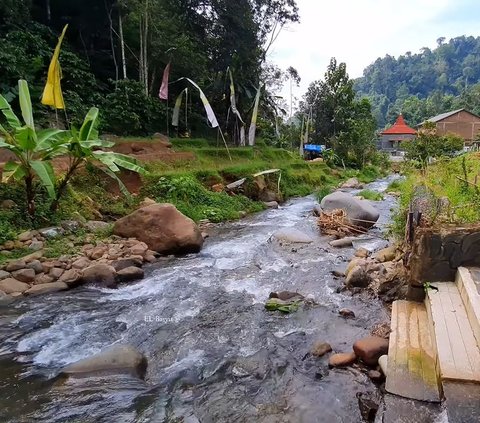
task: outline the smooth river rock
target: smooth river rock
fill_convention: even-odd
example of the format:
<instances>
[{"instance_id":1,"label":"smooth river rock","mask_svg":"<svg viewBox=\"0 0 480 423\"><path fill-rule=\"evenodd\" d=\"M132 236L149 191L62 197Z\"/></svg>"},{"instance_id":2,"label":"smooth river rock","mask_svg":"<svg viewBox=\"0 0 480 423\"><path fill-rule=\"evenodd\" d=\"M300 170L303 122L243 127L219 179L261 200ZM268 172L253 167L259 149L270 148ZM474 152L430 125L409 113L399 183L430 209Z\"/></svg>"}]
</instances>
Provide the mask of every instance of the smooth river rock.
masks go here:
<instances>
[{"instance_id":1,"label":"smooth river rock","mask_svg":"<svg viewBox=\"0 0 480 423\"><path fill-rule=\"evenodd\" d=\"M69 288L67 284L63 282L55 282L51 283L47 283L34 285L31 288L24 292L24 295L30 296L34 296L39 295L55 292L66 290Z\"/></svg>"},{"instance_id":2,"label":"smooth river rock","mask_svg":"<svg viewBox=\"0 0 480 423\"><path fill-rule=\"evenodd\" d=\"M0 281L0 290L7 294L10 294L16 292L23 292L29 289L30 286L27 283L21 282L15 279L11 278L7 278Z\"/></svg>"},{"instance_id":3,"label":"smooth river rock","mask_svg":"<svg viewBox=\"0 0 480 423\"><path fill-rule=\"evenodd\" d=\"M369 337L363 338L355 342L353 346L354 353L367 365L374 366L378 364L378 359L383 355L388 354L389 340L387 339L375 336L371 336Z\"/></svg>"},{"instance_id":4,"label":"smooth river rock","mask_svg":"<svg viewBox=\"0 0 480 423\"><path fill-rule=\"evenodd\" d=\"M324 211L329 212L337 209L341 209L345 211L351 223L357 226L368 228L372 227L376 223L380 216L378 210L365 200L360 200L347 193L337 191L328 195L323 198L320 205Z\"/></svg>"},{"instance_id":5,"label":"smooth river rock","mask_svg":"<svg viewBox=\"0 0 480 423\"><path fill-rule=\"evenodd\" d=\"M312 243L313 239L306 234L300 231L293 228L284 228L277 231L273 234L273 237L280 241L294 243Z\"/></svg>"},{"instance_id":6,"label":"smooth river rock","mask_svg":"<svg viewBox=\"0 0 480 423\"><path fill-rule=\"evenodd\" d=\"M144 379L147 367L147 361L144 355L131 345L114 345L90 357L78 361L65 367L61 373L78 377L87 376L100 373L128 373Z\"/></svg>"},{"instance_id":7,"label":"smooth river rock","mask_svg":"<svg viewBox=\"0 0 480 423\"><path fill-rule=\"evenodd\" d=\"M199 229L195 222L178 211L174 205L166 203L164 204L155 204L141 208L115 222L113 230L114 234L120 236L127 238L133 237L147 244L150 249L163 254L174 254L195 253L200 251L203 245L203 238Z\"/></svg>"}]
</instances>

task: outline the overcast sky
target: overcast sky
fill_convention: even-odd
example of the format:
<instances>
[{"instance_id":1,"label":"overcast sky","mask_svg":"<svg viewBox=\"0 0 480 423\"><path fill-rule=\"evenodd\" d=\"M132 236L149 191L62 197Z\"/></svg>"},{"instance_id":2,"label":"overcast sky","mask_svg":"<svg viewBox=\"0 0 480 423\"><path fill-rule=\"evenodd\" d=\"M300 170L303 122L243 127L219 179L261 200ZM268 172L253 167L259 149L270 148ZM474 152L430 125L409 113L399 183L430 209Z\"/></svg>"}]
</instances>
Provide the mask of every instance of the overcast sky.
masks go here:
<instances>
[{"instance_id":1,"label":"overcast sky","mask_svg":"<svg viewBox=\"0 0 480 423\"><path fill-rule=\"evenodd\" d=\"M416 53L423 47L435 48L438 37L444 36L448 39L462 35L480 36L480 0L335 0L331 1L313 0L297 0L300 13L300 23L284 28L271 51L270 59L284 69L292 65L298 70L302 79L301 86L293 93L300 98L312 81L322 78L331 57L347 63L347 70L351 78L361 77L363 69L378 58L389 54L396 57L408 51Z\"/></svg>"}]
</instances>

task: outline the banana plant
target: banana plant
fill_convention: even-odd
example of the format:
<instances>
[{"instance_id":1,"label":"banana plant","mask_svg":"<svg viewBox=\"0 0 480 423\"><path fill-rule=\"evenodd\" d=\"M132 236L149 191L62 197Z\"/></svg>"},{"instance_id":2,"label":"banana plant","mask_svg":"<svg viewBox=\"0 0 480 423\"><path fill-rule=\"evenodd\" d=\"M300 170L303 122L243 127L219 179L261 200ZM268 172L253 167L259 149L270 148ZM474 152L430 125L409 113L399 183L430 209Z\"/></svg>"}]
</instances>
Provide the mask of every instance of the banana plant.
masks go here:
<instances>
[{"instance_id":1,"label":"banana plant","mask_svg":"<svg viewBox=\"0 0 480 423\"><path fill-rule=\"evenodd\" d=\"M31 99L27 82L19 79L18 85L20 109L23 121L15 114L5 97L0 94L0 109L8 125L7 128L0 124L0 148L4 148L10 151L15 155L16 159L5 164L2 177L2 182L8 182L13 180L23 182L25 186L28 213L32 218L35 213L35 181L38 180L45 188L49 196L54 199L56 195L55 188L55 177L50 159L60 153L61 149L60 137L65 131L58 129L47 129L36 131L34 123Z\"/></svg>"},{"instance_id":2,"label":"banana plant","mask_svg":"<svg viewBox=\"0 0 480 423\"><path fill-rule=\"evenodd\" d=\"M136 160L129 156L109 151L103 151L102 148L111 148L115 143L99 139L98 131L96 130L99 111L98 108L93 107L88 112L80 129L73 128L64 134L64 140L60 148L62 154L67 155L70 159L70 165L57 188L55 199L51 204L51 212L56 211L70 181L78 169L87 162L95 166L117 181L121 191L126 196L130 195L127 189L120 179L115 175L123 168L141 174L146 174L145 170Z\"/></svg>"}]
</instances>

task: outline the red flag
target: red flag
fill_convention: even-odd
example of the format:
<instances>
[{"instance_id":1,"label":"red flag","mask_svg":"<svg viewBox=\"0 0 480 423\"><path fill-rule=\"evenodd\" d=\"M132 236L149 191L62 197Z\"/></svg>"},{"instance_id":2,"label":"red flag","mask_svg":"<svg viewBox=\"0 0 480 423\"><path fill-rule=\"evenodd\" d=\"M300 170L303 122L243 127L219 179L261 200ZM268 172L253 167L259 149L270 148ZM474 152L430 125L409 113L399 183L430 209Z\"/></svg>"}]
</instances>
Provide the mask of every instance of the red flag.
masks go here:
<instances>
[{"instance_id":1,"label":"red flag","mask_svg":"<svg viewBox=\"0 0 480 423\"><path fill-rule=\"evenodd\" d=\"M165 68L164 70L162 82L159 93L159 98L163 100L168 100L168 85L169 81L170 65L170 61Z\"/></svg>"}]
</instances>

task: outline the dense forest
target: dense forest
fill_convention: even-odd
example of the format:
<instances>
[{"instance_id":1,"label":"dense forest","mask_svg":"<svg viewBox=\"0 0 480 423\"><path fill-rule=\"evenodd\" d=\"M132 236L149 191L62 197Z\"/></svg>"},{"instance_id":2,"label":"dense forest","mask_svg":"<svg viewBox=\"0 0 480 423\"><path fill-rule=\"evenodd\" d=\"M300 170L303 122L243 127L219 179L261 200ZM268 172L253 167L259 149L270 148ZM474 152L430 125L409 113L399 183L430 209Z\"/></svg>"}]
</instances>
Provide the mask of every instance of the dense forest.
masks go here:
<instances>
[{"instance_id":1,"label":"dense forest","mask_svg":"<svg viewBox=\"0 0 480 423\"><path fill-rule=\"evenodd\" d=\"M17 93L17 80L22 77L29 82L36 109L37 122L47 123L53 119L62 119L77 125L91 106L98 106L101 112L102 130L118 134L141 135L167 131L167 113L166 102L160 100L158 95L164 69L171 62L169 105L171 110L176 97L188 86L185 80L174 82L183 77L188 77L201 86L213 107L222 126L234 141L240 123L232 115L227 119L230 103L230 70L235 84L236 106L245 123L251 114L256 94L260 86L264 86L260 108L259 128L273 131L272 117L280 106L275 96L276 91L295 69L288 73L267 62L267 52L284 25L298 20L298 10L294 0L130 0L3 0L0 4L0 92L15 104ZM59 116L35 100L40 98L45 82L48 66L59 35L66 24L69 24L60 56L63 77L62 84L67 114ZM188 128L182 111L180 118L180 131L188 130L202 136L201 131L208 131L207 121L198 95L193 88L187 104Z\"/></svg>"},{"instance_id":2,"label":"dense forest","mask_svg":"<svg viewBox=\"0 0 480 423\"><path fill-rule=\"evenodd\" d=\"M445 42L445 38L438 38L436 49L423 48L417 55L410 52L396 58L388 55L383 58L379 58L364 70L364 76L355 81L355 88L359 96L365 96L370 99L378 126L382 127L393 122L401 111L411 125L418 124L427 118L443 112L460 108L465 108L476 113L480 113L480 38L460 36Z\"/></svg>"}]
</instances>

